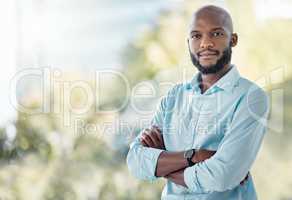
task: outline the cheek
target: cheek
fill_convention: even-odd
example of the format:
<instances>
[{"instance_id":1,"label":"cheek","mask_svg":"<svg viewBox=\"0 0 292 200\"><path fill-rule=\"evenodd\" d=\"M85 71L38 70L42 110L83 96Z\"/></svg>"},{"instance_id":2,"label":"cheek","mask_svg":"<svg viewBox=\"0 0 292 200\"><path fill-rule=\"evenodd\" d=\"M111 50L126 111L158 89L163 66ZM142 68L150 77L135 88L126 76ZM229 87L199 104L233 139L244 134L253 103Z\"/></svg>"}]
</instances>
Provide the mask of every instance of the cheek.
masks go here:
<instances>
[{"instance_id":1,"label":"cheek","mask_svg":"<svg viewBox=\"0 0 292 200\"><path fill-rule=\"evenodd\" d=\"M193 54L195 54L196 58L197 56L196 55L199 50L199 46L200 48L199 44L193 43L191 41L190 45L190 49Z\"/></svg>"},{"instance_id":2,"label":"cheek","mask_svg":"<svg viewBox=\"0 0 292 200\"><path fill-rule=\"evenodd\" d=\"M217 49L221 51L219 52L222 52L231 45L231 41L226 39L225 40L219 41L216 43Z\"/></svg>"},{"instance_id":3,"label":"cheek","mask_svg":"<svg viewBox=\"0 0 292 200\"><path fill-rule=\"evenodd\" d=\"M220 52L219 55L220 58L223 54L224 50L226 50L231 44L231 43L227 41L223 41L218 43L217 43L216 47L218 47L216 49Z\"/></svg>"}]
</instances>

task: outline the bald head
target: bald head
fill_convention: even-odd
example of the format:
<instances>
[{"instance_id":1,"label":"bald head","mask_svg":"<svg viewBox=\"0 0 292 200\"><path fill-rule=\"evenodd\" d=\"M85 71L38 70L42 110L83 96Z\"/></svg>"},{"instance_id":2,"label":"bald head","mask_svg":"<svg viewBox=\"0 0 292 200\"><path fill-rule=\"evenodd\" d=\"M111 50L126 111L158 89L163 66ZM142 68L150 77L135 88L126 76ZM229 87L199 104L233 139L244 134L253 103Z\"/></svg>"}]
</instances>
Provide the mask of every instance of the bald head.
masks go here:
<instances>
[{"instance_id":1,"label":"bald head","mask_svg":"<svg viewBox=\"0 0 292 200\"><path fill-rule=\"evenodd\" d=\"M208 21L208 22L217 26L221 26L223 28L227 31L231 33L233 33L233 25L231 17L229 13L224 9L223 8L212 5L208 5L208 6L201 7L200 9L196 11L193 15L191 26L199 20L203 20Z\"/></svg>"},{"instance_id":2,"label":"bald head","mask_svg":"<svg viewBox=\"0 0 292 200\"><path fill-rule=\"evenodd\" d=\"M205 6L197 10L193 15L192 24L191 22L189 36L187 41L191 57L193 63L198 69L202 74L215 73L228 68L231 60L232 50L231 48L237 46L238 37L236 33L233 33L233 28L232 21L231 17L227 11L222 8L212 5L208 5L210 6Z\"/></svg>"}]
</instances>

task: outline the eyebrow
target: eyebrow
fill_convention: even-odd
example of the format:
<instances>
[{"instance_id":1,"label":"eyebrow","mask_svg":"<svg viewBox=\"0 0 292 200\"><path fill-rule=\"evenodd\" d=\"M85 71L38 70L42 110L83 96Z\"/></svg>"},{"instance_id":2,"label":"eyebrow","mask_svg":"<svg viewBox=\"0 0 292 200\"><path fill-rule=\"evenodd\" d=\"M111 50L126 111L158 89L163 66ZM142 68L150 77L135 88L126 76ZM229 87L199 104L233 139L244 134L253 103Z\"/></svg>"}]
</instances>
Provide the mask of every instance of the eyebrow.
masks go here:
<instances>
[{"instance_id":1,"label":"eyebrow","mask_svg":"<svg viewBox=\"0 0 292 200\"><path fill-rule=\"evenodd\" d=\"M221 27L216 27L210 30L212 31L221 30L222 31L226 31ZM190 34L194 33L198 33L201 31L193 30L189 32L191 33Z\"/></svg>"},{"instance_id":2,"label":"eyebrow","mask_svg":"<svg viewBox=\"0 0 292 200\"><path fill-rule=\"evenodd\" d=\"M213 28L211 31L219 30L226 31L221 27L215 27L217 28Z\"/></svg>"}]
</instances>

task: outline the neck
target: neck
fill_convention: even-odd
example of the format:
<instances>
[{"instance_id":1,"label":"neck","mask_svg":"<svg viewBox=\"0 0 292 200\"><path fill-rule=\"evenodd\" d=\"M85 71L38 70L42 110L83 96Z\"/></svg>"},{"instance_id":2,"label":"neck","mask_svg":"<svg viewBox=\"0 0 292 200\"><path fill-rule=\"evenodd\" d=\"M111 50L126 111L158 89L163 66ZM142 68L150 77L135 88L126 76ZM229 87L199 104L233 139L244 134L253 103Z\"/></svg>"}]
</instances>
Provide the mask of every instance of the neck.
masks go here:
<instances>
[{"instance_id":1,"label":"neck","mask_svg":"<svg viewBox=\"0 0 292 200\"><path fill-rule=\"evenodd\" d=\"M226 64L219 72L212 74L201 74L202 81L201 84L201 89L202 93L203 93L214 84L222 77L231 69L231 67L230 63Z\"/></svg>"}]
</instances>

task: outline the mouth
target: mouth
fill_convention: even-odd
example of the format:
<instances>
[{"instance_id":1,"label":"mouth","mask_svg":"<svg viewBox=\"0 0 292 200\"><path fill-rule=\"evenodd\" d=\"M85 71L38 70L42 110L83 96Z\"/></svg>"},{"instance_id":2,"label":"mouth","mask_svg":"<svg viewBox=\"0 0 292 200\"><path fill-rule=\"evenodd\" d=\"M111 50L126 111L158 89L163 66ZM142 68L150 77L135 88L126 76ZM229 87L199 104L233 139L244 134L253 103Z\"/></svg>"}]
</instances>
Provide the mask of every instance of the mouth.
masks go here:
<instances>
[{"instance_id":1,"label":"mouth","mask_svg":"<svg viewBox=\"0 0 292 200\"><path fill-rule=\"evenodd\" d=\"M211 59L212 59L218 56L218 53L217 52L205 51L200 53L199 52L198 57L201 59L205 59L203 60L208 59L206 60Z\"/></svg>"}]
</instances>

